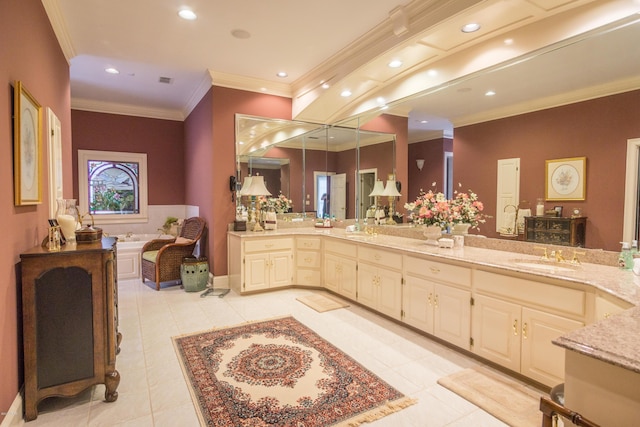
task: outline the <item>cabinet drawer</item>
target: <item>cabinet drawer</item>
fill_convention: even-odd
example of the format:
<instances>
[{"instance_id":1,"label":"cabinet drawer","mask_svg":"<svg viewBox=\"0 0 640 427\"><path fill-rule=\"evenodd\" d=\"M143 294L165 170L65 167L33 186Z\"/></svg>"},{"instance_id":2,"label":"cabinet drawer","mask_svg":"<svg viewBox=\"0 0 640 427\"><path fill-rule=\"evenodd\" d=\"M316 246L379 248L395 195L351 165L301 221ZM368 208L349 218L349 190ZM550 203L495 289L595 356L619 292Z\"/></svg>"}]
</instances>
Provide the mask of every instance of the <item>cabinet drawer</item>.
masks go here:
<instances>
[{"instance_id":1,"label":"cabinet drawer","mask_svg":"<svg viewBox=\"0 0 640 427\"><path fill-rule=\"evenodd\" d=\"M246 240L244 248L246 253L253 252L281 250L292 249L292 238L285 238L283 239L256 239Z\"/></svg>"},{"instance_id":2,"label":"cabinet drawer","mask_svg":"<svg viewBox=\"0 0 640 427\"><path fill-rule=\"evenodd\" d=\"M428 279L451 283L467 287L471 287L471 270L470 268L437 262L409 256L405 256L404 264L406 273Z\"/></svg>"},{"instance_id":3,"label":"cabinet drawer","mask_svg":"<svg viewBox=\"0 0 640 427\"><path fill-rule=\"evenodd\" d=\"M332 240L327 240L325 247L325 252L327 252L345 256L350 257L357 257L357 246L353 244L344 243L336 240L330 239Z\"/></svg>"},{"instance_id":4,"label":"cabinet drawer","mask_svg":"<svg viewBox=\"0 0 640 427\"><path fill-rule=\"evenodd\" d=\"M321 245L321 240L318 238L308 238L298 237L296 240L297 248L300 249L308 249L319 250Z\"/></svg>"},{"instance_id":5,"label":"cabinet drawer","mask_svg":"<svg viewBox=\"0 0 640 427\"><path fill-rule=\"evenodd\" d=\"M476 291L501 296L523 303L533 304L544 308L581 316L585 316L586 298L585 292L560 286L514 277L482 271L476 271L474 277L474 287Z\"/></svg>"},{"instance_id":6,"label":"cabinet drawer","mask_svg":"<svg viewBox=\"0 0 640 427\"><path fill-rule=\"evenodd\" d=\"M321 275L318 270L304 269L298 269L296 274L297 280L297 285L321 287Z\"/></svg>"},{"instance_id":7,"label":"cabinet drawer","mask_svg":"<svg viewBox=\"0 0 640 427\"><path fill-rule=\"evenodd\" d=\"M297 267L308 268L320 268L320 253L315 251L304 251L300 250L296 252L296 263Z\"/></svg>"},{"instance_id":8,"label":"cabinet drawer","mask_svg":"<svg viewBox=\"0 0 640 427\"><path fill-rule=\"evenodd\" d=\"M402 270L402 255L388 250L374 248L366 246L359 246L358 259L367 262L377 265L398 270Z\"/></svg>"}]
</instances>

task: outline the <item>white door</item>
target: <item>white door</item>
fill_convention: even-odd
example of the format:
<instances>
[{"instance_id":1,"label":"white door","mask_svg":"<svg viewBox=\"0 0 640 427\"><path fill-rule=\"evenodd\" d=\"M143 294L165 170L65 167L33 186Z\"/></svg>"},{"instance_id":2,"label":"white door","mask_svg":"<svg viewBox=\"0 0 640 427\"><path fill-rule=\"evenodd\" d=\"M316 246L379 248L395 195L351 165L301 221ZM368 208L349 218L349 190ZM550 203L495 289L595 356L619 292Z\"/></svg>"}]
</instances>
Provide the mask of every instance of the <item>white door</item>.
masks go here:
<instances>
[{"instance_id":1,"label":"white door","mask_svg":"<svg viewBox=\"0 0 640 427\"><path fill-rule=\"evenodd\" d=\"M330 208L331 216L338 220L346 218L346 174L340 174L332 175L330 179L330 184L331 188L330 193Z\"/></svg>"},{"instance_id":2,"label":"white door","mask_svg":"<svg viewBox=\"0 0 640 427\"><path fill-rule=\"evenodd\" d=\"M498 160L497 173L497 196L496 219L496 231L500 232L501 228L513 223L515 227L515 215L519 201L520 158L512 158L510 159L502 159Z\"/></svg>"}]
</instances>

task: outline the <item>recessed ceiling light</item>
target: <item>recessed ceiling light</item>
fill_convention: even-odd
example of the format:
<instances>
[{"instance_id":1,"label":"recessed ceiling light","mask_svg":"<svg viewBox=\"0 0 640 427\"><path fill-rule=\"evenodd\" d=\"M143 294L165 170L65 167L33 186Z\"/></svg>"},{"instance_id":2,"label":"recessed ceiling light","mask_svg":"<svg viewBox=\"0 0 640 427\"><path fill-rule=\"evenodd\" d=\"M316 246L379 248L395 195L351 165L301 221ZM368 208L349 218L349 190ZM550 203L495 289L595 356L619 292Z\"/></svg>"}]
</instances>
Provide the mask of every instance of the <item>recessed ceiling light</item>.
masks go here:
<instances>
[{"instance_id":1,"label":"recessed ceiling light","mask_svg":"<svg viewBox=\"0 0 640 427\"><path fill-rule=\"evenodd\" d=\"M278 77L283 78L287 77L289 75L286 72L282 71L280 72L278 72L277 75Z\"/></svg>"},{"instance_id":2,"label":"recessed ceiling light","mask_svg":"<svg viewBox=\"0 0 640 427\"><path fill-rule=\"evenodd\" d=\"M394 60L393 60L387 65L391 68L397 68L401 66L402 65L402 61L396 59Z\"/></svg>"},{"instance_id":3,"label":"recessed ceiling light","mask_svg":"<svg viewBox=\"0 0 640 427\"><path fill-rule=\"evenodd\" d=\"M248 31L241 29L235 29L231 31L231 35L236 38L241 39L247 39L251 37L251 35Z\"/></svg>"},{"instance_id":4,"label":"recessed ceiling light","mask_svg":"<svg viewBox=\"0 0 640 427\"><path fill-rule=\"evenodd\" d=\"M347 90L343 90L340 95L343 97L348 97L352 95L352 92L350 90L346 89Z\"/></svg>"},{"instance_id":5,"label":"recessed ceiling light","mask_svg":"<svg viewBox=\"0 0 640 427\"><path fill-rule=\"evenodd\" d=\"M327 83L322 83L321 87L324 89L327 89L331 86Z\"/></svg>"},{"instance_id":6,"label":"recessed ceiling light","mask_svg":"<svg viewBox=\"0 0 640 427\"><path fill-rule=\"evenodd\" d=\"M110 74L119 74L119 70L115 69L117 68L110 67L108 68L106 68L105 71L106 72Z\"/></svg>"},{"instance_id":7,"label":"recessed ceiling light","mask_svg":"<svg viewBox=\"0 0 640 427\"><path fill-rule=\"evenodd\" d=\"M491 90L490 90L486 92L485 95L486 96L493 96L497 93L495 91Z\"/></svg>"},{"instance_id":8,"label":"recessed ceiling light","mask_svg":"<svg viewBox=\"0 0 640 427\"><path fill-rule=\"evenodd\" d=\"M194 20L198 17L197 16L192 10L188 9L182 9L178 11L178 15L183 19L188 20Z\"/></svg>"},{"instance_id":9,"label":"recessed ceiling light","mask_svg":"<svg viewBox=\"0 0 640 427\"><path fill-rule=\"evenodd\" d=\"M462 32L467 33L471 33L479 30L480 29L480 25L477 23L471 23L464 25L461 29Z\"/></svg>"},{"instance_id":10,"label":"recessed ceiling light","mask_svg":"<svg viewBox=\"0 0 640 427\"><path fill-rule=\"evenodd\" d=\"M504 41L505 46L506 45L512 45L514 42L514 40L510 38L506 39Z\"/></svg>"},{"instance_id":11,"label":"recessed ceiling light","mask_svg":"<svg viewBox=\"0 0 640 427\"><path fill-rule=\"evenodd\" d=\"M267 88L263 87L262 87L259 89L263 92L267 92Z\"/></svg>"},{"instance_id":12,"label":"recessed ceiling light","mask_svg":"<svg viewBox=\"0 0 640 427\"><path fill-rule=\"evenodd\" d=\"M438 75L438 71L434 70L435 69L431 69L427 71L427 75L430 77L436 77Z\"/></svg>"}]
</instances>

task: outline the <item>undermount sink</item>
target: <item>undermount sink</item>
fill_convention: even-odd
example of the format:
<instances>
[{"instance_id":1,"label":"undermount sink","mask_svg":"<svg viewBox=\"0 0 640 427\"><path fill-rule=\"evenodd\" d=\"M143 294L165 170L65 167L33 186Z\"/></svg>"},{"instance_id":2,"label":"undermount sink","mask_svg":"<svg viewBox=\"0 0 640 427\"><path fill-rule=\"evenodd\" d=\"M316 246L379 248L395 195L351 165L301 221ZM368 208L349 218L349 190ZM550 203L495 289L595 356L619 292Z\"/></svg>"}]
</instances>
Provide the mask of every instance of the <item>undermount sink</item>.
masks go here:
<instances>
[{"instance_id":1,"label":"undermount sink","mask_svg":"<svg viewBox=\"0 0 640 427\"><path fill-rule=\"evenodd\" d=\"M541 261L533 260L512 260L512 263L517 266L532 269L551 272L566 272L575 271L579 269L578 265L562 264L557 262L551 261L539 260Z\"/></svg>"}]
</instances>

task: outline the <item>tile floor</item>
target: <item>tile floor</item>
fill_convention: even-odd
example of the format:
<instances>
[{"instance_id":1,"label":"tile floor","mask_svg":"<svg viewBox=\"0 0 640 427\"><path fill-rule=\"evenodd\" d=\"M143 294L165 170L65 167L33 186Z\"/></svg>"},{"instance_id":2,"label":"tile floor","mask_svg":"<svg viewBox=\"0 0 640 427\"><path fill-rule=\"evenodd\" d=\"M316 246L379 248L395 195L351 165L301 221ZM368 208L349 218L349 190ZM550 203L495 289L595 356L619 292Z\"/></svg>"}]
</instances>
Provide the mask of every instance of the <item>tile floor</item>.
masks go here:
<instances>
[{"instance_id":1,"label":"tile floor","mask_svg":"<svg viewBox=\"0 0 640 427\"><path fill-rule=\"evenodd\" d=\"M116 366L121 375L118 400L112 404L104 402L104 386L99 385L74 398L49 398L40 403L38 418L25 426L137 426L198 426L198 420L172 344L172 336L283 315L292 315L405 394L418 399L417 404L368 425L373 427L504 426L500 421L436 383L437 379L479 363L358 306L320 313L296 301L296 297L312 291L302 289L291 289L249 296L239 296L232 292L223 298L209 296L201 299L200 293L187 293L175 285L158 292L138 280L119 281L120 330L124 336Z\"/></svg>"}]
</instances>

